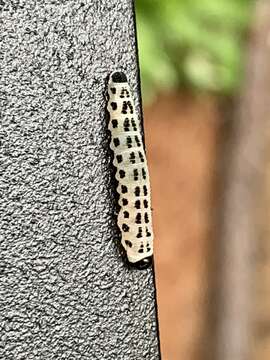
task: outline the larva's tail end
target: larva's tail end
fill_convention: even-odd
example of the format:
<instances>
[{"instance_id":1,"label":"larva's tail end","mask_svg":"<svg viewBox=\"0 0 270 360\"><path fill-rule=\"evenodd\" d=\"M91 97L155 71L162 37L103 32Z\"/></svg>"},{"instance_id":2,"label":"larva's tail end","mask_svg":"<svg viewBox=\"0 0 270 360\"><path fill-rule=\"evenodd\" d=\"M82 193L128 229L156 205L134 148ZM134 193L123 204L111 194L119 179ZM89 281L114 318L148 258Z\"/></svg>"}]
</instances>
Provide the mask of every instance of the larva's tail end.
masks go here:
<instances>
[{"instance_id":1,"label":"larva's tail end","mask_svg":"<svg viewBox=\"0 0 270 360\"><path fill-rule=\"evenodd\" d=\"M130 266L131 264L133 268L134 267L139 270L143 270L148 268L152 266L153 262L153 256L148 256L150 257L143 258L143 259L139 261L134 263L130 263Z\"/></svg>"},{"instance_id":2,"label":"larva's tail end","mask_svg":"<svg viewBox=\"0 0 270 360\"><path fill-rule=\"evenodd\" d=\"M118 71L111 73L111 80L115 83L123 83L127 82L127 78L124 72Z\"/></svg>"}]
</instances>

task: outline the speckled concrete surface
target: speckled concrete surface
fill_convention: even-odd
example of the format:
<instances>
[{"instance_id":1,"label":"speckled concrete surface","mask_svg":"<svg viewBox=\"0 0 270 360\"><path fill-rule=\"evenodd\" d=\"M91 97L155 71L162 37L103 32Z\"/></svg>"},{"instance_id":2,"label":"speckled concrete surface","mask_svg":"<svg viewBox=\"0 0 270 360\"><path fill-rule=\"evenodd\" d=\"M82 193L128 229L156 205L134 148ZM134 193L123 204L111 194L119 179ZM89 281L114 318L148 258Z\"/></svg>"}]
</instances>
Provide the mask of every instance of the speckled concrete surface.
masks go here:
<instances>
[{"instance_id":1,"label":"speckled concrete surface","mask_svg":"<svg viewBox=\"0 0 270 360\"><path fill-rule=\"evenodd\" d=\"M114 214L116 204L105 117L106 78L111 71L120 68L126 70L134 88L138 107L137 71L132 0L71 0L67 1L53 0L0 0L0 10L0 178L0 360L67 359L154 360L159 359L153 278L152 270L141 271L131 270L124 265L117 244L118 231Z\"/></svg>"}]
</instances>

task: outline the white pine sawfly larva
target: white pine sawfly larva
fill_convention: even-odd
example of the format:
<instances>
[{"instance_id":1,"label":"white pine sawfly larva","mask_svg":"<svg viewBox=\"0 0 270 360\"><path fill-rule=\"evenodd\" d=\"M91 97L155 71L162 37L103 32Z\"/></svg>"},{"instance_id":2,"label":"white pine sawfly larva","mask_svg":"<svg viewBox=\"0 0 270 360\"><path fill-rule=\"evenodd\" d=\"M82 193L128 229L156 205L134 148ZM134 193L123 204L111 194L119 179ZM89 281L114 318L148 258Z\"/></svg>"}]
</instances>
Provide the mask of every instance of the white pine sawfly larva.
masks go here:
<instances>
[{"instance_id":1,"label":"white pine sawfly larva","mask_svg":"<svg viewBox=\"0 0 270 360\"><path fill-rule=\"evenodd\" d=\"M141 127L136 113L131 91L126 76L123 72L115 72L110 75L108 86L108 101L107 108L110 116L108 127L111 134L111 138L110 147L114 155L113 164L116 169L116 179L118 183L117 190L119 197L120 210L118 214L118 226L121 231L121 243L126 252L128 261L134 266L139 269L144 269L148 267L152 264L153 252L153 238L151 205L149 175L141 131Z\"/></svg>"}]
</instances>

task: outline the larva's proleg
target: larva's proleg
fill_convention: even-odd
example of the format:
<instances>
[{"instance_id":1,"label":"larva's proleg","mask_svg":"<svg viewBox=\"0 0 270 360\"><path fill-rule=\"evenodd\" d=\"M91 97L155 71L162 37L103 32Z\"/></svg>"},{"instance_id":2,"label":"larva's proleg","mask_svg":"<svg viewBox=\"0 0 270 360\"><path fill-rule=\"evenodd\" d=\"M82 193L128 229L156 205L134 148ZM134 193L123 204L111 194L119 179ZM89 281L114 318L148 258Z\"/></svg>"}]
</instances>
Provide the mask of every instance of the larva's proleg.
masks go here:
<instances>
[{"instance_id":1,"label":"larva's proleg","mask_svg":"<svg viewBox=\"0 0 270 360\"><path fill-rule=\"evenodd\" d=\"M108 93L109 97L107 107L110 117L108 126L111 133L111 139L110 146L114 154L114 158L113 163L116 168L116 178L118 182L117 191L119 194L119 200L120 210L118 216L118 225L122 234L121 242L127 254L128 261L138 268L143 269L152 264L153 250L153 238L151 205L149 175L145 153L142 139L140 126L136 112L132 95L126 76L123 72L115 72L110 75L108 86Z\"/></svg>"}]
</instances>

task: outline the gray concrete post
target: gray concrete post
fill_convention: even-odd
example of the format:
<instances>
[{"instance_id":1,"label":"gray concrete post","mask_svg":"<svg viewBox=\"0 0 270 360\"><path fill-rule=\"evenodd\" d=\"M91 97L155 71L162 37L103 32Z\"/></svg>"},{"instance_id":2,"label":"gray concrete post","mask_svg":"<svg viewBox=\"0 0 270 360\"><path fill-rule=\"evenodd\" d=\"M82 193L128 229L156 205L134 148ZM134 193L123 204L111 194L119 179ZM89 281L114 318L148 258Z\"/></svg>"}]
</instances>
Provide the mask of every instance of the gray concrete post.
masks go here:
<instances>
[{"instance_id":1,"label":"gray concrete post","mask_svg":"<svg viewBox=\"0 0 270 360\"><path fill-rule=\"evenodd\" d=\"M140 103L133 4L131 0L43 0L0 0L0 11L0 222L0 360L94 359L107 360L155 360L160 358L158 342L154 283L152 270L139 271L126 268L119 251L119 235L114 214L116 203L105 111L106 78L112 70L121 69L127 72L134 90L137 109L140 110Z\"/></svg>"}]
</instances>

